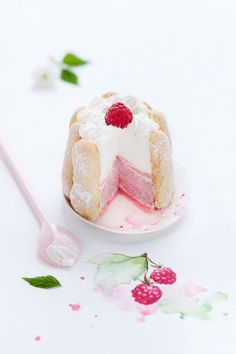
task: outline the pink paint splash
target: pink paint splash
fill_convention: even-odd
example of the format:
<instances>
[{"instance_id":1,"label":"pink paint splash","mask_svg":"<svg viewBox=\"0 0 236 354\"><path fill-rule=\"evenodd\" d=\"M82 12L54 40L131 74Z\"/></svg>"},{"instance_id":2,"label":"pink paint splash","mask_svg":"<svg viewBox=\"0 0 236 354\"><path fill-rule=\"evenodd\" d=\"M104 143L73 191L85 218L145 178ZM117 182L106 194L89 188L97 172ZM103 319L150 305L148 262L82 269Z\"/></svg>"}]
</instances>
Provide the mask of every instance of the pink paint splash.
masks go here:
<instances>
[{"instance_id":1,"label":"pink paint splash","mask_svg":"<svg viewBox=\"0 0 236 354\"><path fill-rule=\"evenodd\" d=\"M137 321L142 323L146 321L146 317L153 314L157 311L157 307L156 304L150 305L141 305L137 304L136 307L136 308L139 313L139 317L138 315Z\"/></svg>"},{"instance_id":2,"label":"pink paint splash","mask_svg":"<svg viewBox=\"0 0 236 354\"><path fill-rule=\"evenodd\" d=\"M81 281L82 280L85 280L85 276L80 276Z\"/></svg>"},{"instance_id":3,"label":"pink paint splash","mask_svg":"<svg viewBox=\"0 0 236 354\"><path fill-rule=\"evenodd\" d=\"M112 301L116 302L117 306L122 310L131 312L135 312L138 316L137 321L142 323L145 322L147 316L151 315L157 311L157 307L156 304L150 305L144 305L134 302L129 289L121 287L117 287L113 292L110 298Z\"/></svg>"},{"instance_id":4,"label":"pink paint splash","mask_svg":"<svg viewBox=\"0 0 236 354\"><path fill-rule=\"evenodd\" d=\"M41 339L41 337L39 336L37 336L33 339L36 341L40 341Z\"/></svg>"},{"instance_id":5,"label":"pink paint splash","mask_svg":"<svg viewBox=\"0 0 236 354\"><path fill-rule=\"evenodd\" d=\"M98 285L95 284L93 287L93 290L94 292L102 294L103 292L102 287Z\"/></svg>"},{"instance_id":6,"label":"pink paint splash","mask_svg":"<svg viewBox=\"0 0 236 354\"><path fill-rule=\"evenodd\" d=\"M204 293L209 291L207 289L197 284L192 281L182 283L171 286L166 286L165 291L163 291L163 298L155 304L149 305L143 305L138 303L134 301L131 295L131 291L130 287L126 287L120 286L116 287L110 295L105 295L101 287L94 287L94 291L104 296L108 299L116 304L118 308L126 312L132 312L136 314L137 321L141 323L145 322L149 316L155 314L156 312L167 313L173 313L178 314L182 311L187 311L188 315L192 315L191 310L194 316L196 316L197 307L195 312L194 306L201 306L200 301L197 295Z\"/></svg>"},{"instance_id":7,"label":"pink paint splash","mask_svg":"<svg viewBox=\"0 0 236 354\"><path fill-rule=\"evenodd\" d=\"M184 284L184 292L187 298L191 298L203 292L207 292L208 290L205 288L199 285L194 283L193 281L189 281Z\"/></svg>"},{"instance_id":8,"label":"pink paint splash","mask_svg":"<svg viewBox=\"0 0 236 354\"><path fill-rule=\"evenodd\" d=\"M80 304L69 304L69 305L72 310L72 311L77 312L79 311L81 307Z\"/></svg>"},{"instance_id":9,"label":"pink paint splash","mask_svg":"<svg viewBox=\"0 0 236 354\"><path fill-rule=\"evenodd\" d=\"M126 289L122 287L118 287L116 288L115 288L110 298L112 299L110 300L117 302L119 308L120 308L123 310L130 310L133 306L134 302L131 296L127 296L127 289Z\"/></svg>"}]
</instances>

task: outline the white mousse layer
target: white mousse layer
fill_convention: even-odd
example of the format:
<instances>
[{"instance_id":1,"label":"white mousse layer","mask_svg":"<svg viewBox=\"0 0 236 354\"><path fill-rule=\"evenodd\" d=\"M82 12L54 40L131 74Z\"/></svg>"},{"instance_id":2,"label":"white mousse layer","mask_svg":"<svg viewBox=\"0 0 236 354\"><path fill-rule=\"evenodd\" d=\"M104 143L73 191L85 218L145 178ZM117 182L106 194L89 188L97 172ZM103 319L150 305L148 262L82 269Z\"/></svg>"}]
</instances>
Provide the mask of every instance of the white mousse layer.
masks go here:
<instances>
[{"instance_id":1,"label":"white mousse layer","mask_svg":"<svg viewBox=\"0 0 236 354\"><path fill-rule=\"evenodd\" d=\"M136 168L142 172L147 173L151 173L151 166L149 141L150 133L155 129L159 129L158 124L151 120L148 115L148 110L142 101L132 96L127 96L115 95L106 99L99 97L92 100L88 106L78 113L78 121L81 123L80 132L81 137L95 142L99 149L101 162L101 180L104 180L107 176L117 155L125 159ZM129 124L127 128L122 129L111 126L112 125L107 126L105 120L105 113L112 104L120 102L126 105L133 112L133 121Z\"/></svg>"}]
</instances>

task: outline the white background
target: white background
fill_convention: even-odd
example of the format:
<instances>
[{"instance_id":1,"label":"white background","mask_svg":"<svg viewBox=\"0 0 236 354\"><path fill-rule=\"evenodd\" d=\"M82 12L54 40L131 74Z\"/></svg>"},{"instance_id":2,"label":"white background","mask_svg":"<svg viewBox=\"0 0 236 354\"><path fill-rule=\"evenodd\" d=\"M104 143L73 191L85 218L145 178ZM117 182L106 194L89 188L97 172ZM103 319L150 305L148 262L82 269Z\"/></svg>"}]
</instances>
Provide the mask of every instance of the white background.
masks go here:
<instances>
[{"instance_id":1,"label":"white background","mask_svg":"<svg viewBox=\"0 0 236 354\"><path fill-rule=\"evenodd\" d=\"M235 313L236 225L235 221L236 193L235 183L236 179L235 157L236 145L236 59L235 38L236 34L235 1L202 0L158 1L154 0L84 1L9 0L0 2L0 134L50 218L72 230L80 239L81 253L79 262L70 270L53 269L36 257L36 249L39 227L2 162L0 160L0 233L1 237L0 258L0 352L6 354L55 354L126 354L130 353L169 354L234 354L236 349L235 330L236 326ZM186 167L191 183L191 203L189 211L183 222L173 230L158 236L150 242L130 245L111 243L112 235L106 234L107 241L103 240L104 233L82 223L65 208L61 193L60 174L69 118L75 108L85 101L108 90L134 94L141 97L166 114L172 131L175 158ZM225 318L219 316L206 322L195 319L180 321L177 316L154 314L143 324L138 323L134 315L120 310L114 304L92 292L93 266L86 263L90 257L107 250L134 255L147 251L151 257L174 268L182 279L192 279L213 291L222 290L230 295L227 305L229 316ZM56 89L42 91L32 90L31 73L36 67L45 63L49 54L59 59L69 50L89 59L91 64L80 69L81 86L77 88L59 82ZM30 287L21 280L21 276L33 276L53 273L64 284L63 288L47 291ZM81 303L81 311L73 313L68 307L68 303ZM33 340L37 334L43 338L39 343ZM86 275L86 280L80 281L80 275Z\"/></svg>"}]
</instances>

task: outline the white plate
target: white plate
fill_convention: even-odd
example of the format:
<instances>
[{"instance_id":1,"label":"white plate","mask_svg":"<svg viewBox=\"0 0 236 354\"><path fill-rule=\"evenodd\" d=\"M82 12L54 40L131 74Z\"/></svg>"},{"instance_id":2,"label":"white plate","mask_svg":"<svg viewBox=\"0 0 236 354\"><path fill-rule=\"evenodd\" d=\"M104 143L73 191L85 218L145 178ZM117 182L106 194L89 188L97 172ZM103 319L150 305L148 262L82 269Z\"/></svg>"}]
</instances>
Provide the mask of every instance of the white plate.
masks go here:
<instances>
[{"instance_id":1,"label":"white plate","mask_svg":"<svg viewBox=\"0 0 236 354\"><path fill-rule=\"evenodd\" d=\"M155 210L144 208L131 200L123 194L119 192L103 214L97 218L94 222L88 221L75 212L70 203L66 200L67 204L72 212L80 219L93 226L113 233L129 235L135 235L156 232L164 229L175 223L178 220L185 214L187 208L188 192L188 181L185 169L179 164L175 162L174 165L175 193L171 204L168 208Z\"/></svg>"}]
</instances>

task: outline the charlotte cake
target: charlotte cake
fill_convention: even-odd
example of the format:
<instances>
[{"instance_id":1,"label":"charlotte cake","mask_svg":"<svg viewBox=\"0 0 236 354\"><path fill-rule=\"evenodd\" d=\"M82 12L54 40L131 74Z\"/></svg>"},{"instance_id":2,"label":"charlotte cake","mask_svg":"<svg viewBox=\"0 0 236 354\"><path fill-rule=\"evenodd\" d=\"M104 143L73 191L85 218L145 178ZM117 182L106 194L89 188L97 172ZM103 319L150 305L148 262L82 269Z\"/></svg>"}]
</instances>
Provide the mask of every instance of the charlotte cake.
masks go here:
<instances>
[{"instance_id":1,"label":"charlotte cake","mask_svg":"<svg viewBox=\"0 0 236 354\"><path fill-rule=\"evenodd\" d=\"M149 208L166 208L171 202L174 188L171 143L167 123L165 117L153 109L146 103L130 95L123 96L115 93L107 93L92 100L87 106L79 108L71 118L69 133L65 154L62 174L63 190L65 195L70 201L75 211L85 218L95 220L111 201L119 188L139 203Z\"/></svg>"}]
</instances>

